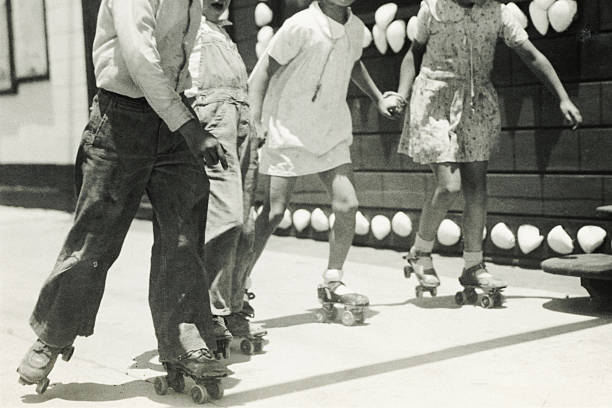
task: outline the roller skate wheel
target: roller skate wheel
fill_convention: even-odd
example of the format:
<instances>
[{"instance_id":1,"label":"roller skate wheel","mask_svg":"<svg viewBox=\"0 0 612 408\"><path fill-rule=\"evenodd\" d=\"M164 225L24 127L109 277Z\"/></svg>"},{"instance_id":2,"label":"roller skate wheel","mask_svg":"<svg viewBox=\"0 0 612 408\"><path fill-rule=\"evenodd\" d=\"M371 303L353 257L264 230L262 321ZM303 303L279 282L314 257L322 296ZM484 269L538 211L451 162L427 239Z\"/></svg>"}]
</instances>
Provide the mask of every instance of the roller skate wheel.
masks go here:
<instances>
[{"instance_id":1,"label":"roller skate wheel","mask_svg":"<svg viewBox=\"0 0 612 408\"><path fill-rule=\"evenodd\" d=\"M478 299L478 295L474 289L467 291L467 299L468 303L473 304L475 304L476 303Z\"/></svg>"},{"instance_id":2,"label":"roller skate wheel","mask_svg":"<svg viewBox=\"0 0 612 408\"><path fill-rule=\"evenodd\" d=\"M185 387L185 381L183 376L182 375L178 375L174 380L169 382L169 386L173 388L175 392L181 393L184 391Z\"/></svg>"},{"instance_id":3,"label":"roller skate wheel","mask_svg":"<svg viewBox=\"0 0 612 408\"><path fill-rule=\"evenodd\" d=\"M406 279L410 278L412 272L412 268L408 265L404 266L404 275Z\"/></svg>"},{"instance_id":4,"label":"roller skate wheel","mask_svg":"<svg viewBox=\"0 0 612 408\"><path fill-rule=\"evenodd\" d=\"M436 289L435 287L431 289L430 292L430 293L432 297L436 297L437 295L437 287Z\"/></svg>"},{"instance_id":5,"label":"roller skate wheel","mask_svg":"<svg viewBox=\"0 0 612 408\"><path fill-rule=\"evenodd\" d=\"M74 352L74 348L75 347L71 346L62 351L62 360L66 361L66 362L70 360Z\"/></svg>"},{"instance_id":6,"label":"roller skate wheel","mask_svg":"<svg viewBox=\"0 0 612 408\"><path fill-rule=\"evenodd\" d=\"M154 381L154 388L157 395L166 395L168 391L168 382L166 377L156 377Z\"/></svg>"},{"instance_id":7,"label":"roller skate wheel","mask_svg":"<svg viewBox=\"0 0 612 408\"><path fill-rule=\"evenodd\" d=\"M421 286L417 286L415 289L415 292L416 298L421 299L423 296L423 288Z\"/></svg>"},{"instance_id":8,"label":"roller skate wheel","mask_svg":"<svg viewBox=\"0 0 612 408\"><path fill-rule=\"evenodd\" d=\"M243 339L240 344L240 349L243 354L248 355L252 355L254 352L255 348L253 344L250 340L246 339Z\"/></svg>"},{"instance_id":9,"label":"roller skate wheel","mask_svg":"<svg viewBox=\"0 0 612 408\"><path fill-rule=\"evenodd\" d=\"M322 323L327 323L328 321L326 313L324 311L320 310L321 311L317 311L315 315L317 322Z\"/></svg>"},{"instance_id":10,"label":"roller skate wheel","mask_svg":"<svg viewBox=\"0 0 612 408\"><path fill-rule=\"evenodd\" d=\"M191 390L190 393L193 401L197 404L202 404L208 401L208 397L206 390L203 387L199 385L195 385Z\"/></svg>"},{"instance_id":11,"label":"roller skate wheel","mask_svg":"<svg viewBox=\"0 0 612 408\"><path fill-rule=\"evenodd\" d=\"M263 351L263 342L256 342L255 344L254 351L255 353L259 353Z\"/></svg>"},{"instance_id":12,"label":"roller skate wheel","mask_svg":"<svg viewBox=\"0 0 612 408\"><path fill-rule=\"evenodd\" d=\"M498 293L497 293L493 296L493 300L494 306L502 306L502 305L504 302L504 297L502 294Z\"/></svg>"},{"instance_id":13,"label":"roller skate wheel","mask_svg":"<svg viewBox=\"0 0 612 408\"><path fill-rule=\"evenodd\" d=\"M493 302L490 296L486 294L482 296L482 297L480 300L480 305L484 308L490 308L493 306Z\"/></svg>"},{"instance_id":14,"label":"roller skate wheel","mask_svg":"<svg viewBox=\"0 0 612 408\"><path fill-rule=\"evenodd\" d=\"M455 303L458 305L463 305L465 301L464 295L463 292L457 292L455 295L454 300L455 298Z\"/></svg>"},{"instance_id":15,"label":"roller skate wheel","mask_svg":"<svg viewBox=\"0 0 612 408\"><path fill-rule=\"evenodd\" d=\"M205 385L206 390L211 399L218 400L222 398L224 394L224 390L222 385L219 381L219 383L210 383Z\"/></svg>"},{"instance_id":16,"label":"roller skate wheel","mask_svg":"<svg viewBox=\"0 0 612 408\"><path fill-rule=\"evenodd\" d=\"M47 389L50 382L51 381L47 378L45 378L38 382L36 388L36 393L39 394L43 394Z\"/></svg>"},{"instance_id":17,"label":"roller skate wheel","mask_svg":"<svg viewBox=\"0 0 612 408\"><path fill-rule=\"evenodd\" d=\"M342 315L341 320L343 325L347 326L351 326L355 324L356 323L356 319L354 315L351 311L346 310L342 312Z\"/></svg>"}]
</instances>

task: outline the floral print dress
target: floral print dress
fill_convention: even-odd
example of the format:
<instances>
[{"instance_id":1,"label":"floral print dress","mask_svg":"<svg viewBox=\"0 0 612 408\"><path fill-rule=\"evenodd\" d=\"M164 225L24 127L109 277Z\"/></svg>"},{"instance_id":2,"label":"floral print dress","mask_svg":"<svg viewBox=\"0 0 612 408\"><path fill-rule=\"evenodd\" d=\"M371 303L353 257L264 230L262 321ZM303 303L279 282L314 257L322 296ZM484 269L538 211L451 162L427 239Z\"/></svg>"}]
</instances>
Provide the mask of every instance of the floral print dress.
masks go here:
<instances>
[{"instance_id":1,"label":"floral print dress","mask_svg":"<svg viewBox=\"0 0 612 408\"><path fill-rule=\"evenodd\" d=\"M497 94L490 80L497 38L501 38L510 47L516 47L528 39L528 35L504 5L491 0L481 5L475 4L470 8L461 7L454 0L423 0L417 17L418 29L415 41L427 45L420 71L413 84L409 110L407 112L398 151L412 157L415 162L423 164L450 162L487 161L500 133L500 119Z\"/></svg>"}]
</instances>

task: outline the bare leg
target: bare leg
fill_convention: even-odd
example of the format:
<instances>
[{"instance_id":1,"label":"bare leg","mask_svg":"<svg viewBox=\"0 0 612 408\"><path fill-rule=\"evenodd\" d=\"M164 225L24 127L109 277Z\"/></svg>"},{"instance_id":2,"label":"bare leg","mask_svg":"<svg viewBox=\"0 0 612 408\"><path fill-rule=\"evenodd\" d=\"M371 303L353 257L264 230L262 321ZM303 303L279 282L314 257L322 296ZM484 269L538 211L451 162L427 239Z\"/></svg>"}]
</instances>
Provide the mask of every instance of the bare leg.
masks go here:
<instances>
[{"instance_id":1,"label":"bare leg","mask_svg":"<svg viewBox=\"0 0 612 408\"><path fill-rule=\"evenodd\" d=\"M488 161L478 161L480 162L461 163L460 167L461 171L461 181L465 202L465 206L463 214L463 228L464 250L467 252L473 252L482 251L482 233L484 228L486 216L487 196L487 183L486 176Z\"/></svg>"},{"instance_id":2,"label":"bare leg","mask_svg":"<svg viewBox=\"0 0 612 408\"><path fill-rule=\"evenodd\" d=\"M296 181L296 177L263 176L265 187L264 202L262 212L257 218L255 224L255 235L251 258L249 264L251 269L259 258L269 238L272 234L274 230L282 220L292 194Z\"/></svg>"},{"instance_id":3,"label":"bare leg","mask_svg":"<svg viewBox=\"0 0 612 408\"><path fill-rule=\"evenodd\" d=\"M345 164L333 169L319 174L320 178L326 186L327 190L331 196L331 204L332 210L335 215L335 222L329 236L330 249L328 261L328 269L336 269L341 270L346 259L353 240L355 228L355 216L358 206L358 202L352 180L353 176L352 168L352 164Z\"/></svg>"},{"instance_id":4,"label":"bare leg","mask_svg":"<svg viewBox=\"0 0 612 408\"><path fill-rule=\"evenodd\" d=\"M454 163L438 163L430 165L436 181L436 187L431 196L426 199L422 211L419 222L419 229L418 233L421 238L427 241L432 241L435 239L438 227L461 190L461 176L458 164Z\"/></svg>"}]
</instances>

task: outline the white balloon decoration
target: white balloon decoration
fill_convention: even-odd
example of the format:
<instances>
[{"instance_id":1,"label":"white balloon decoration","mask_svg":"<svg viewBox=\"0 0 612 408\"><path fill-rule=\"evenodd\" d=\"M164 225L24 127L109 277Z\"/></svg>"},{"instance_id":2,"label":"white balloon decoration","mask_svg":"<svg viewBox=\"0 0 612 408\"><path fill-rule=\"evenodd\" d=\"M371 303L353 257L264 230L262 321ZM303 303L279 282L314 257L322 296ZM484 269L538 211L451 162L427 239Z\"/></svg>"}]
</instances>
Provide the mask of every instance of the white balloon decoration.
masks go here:
<instances>
[{"instance_id":1,"label":"white balloon decoration","mask_svg":"<svg viewBox=\"0 0 612 408\"><path fill-rule=\"evenodd\" d=\"M549 232L547 236L547 240L548 246L556 252L564 255L572 253L574 248L573 243L571 238L561 225L557 225Z\"/></svg>"},{"instance_id":2,"label":"white balloon decoration","mask_svg":"<svg viewBox=\"0 0 612 408\"><path fill-rule=\"evenodd\" d=\"M387 40L391 49L397 54L404 46L406 38L406 23L402 20L396 20L389 25L386 30L386 34Z\"/></svg>"},{"instance_id":3,"label":"white balloon decoration","mask_svg":"<svg viewBox=\"0 0 612 408\"><path fill-rule=\"evenodd\" d=\"M387 3L382 5L376 10L375 15L375 19L376 25L380 27L383 30L385 30L389 24L393 21L398 10L397 4L393 3Z\"/></svg>"},{"instance_id":4,"label":"white balloon decoration","mask_svg":"<svg viewBox=\"0 0 612 408\"><path fill-rule=\"evenodd\" d=\"M449 219L444 219L441 223L438 229L437 234L437 238L439 243L446 246L452 246L458 243L460 239L461 235L461 230L459 226L453 221Z\"/></svg>"},{"instance_id":5,"label":"white balloon decoration","mask_svg":"<svg viewBox=\"0 0 612 408\"><path fill-rule=\"evenodd\" d=\"M397 235L401 237L406 237L410 235L412 231L412 224L411 220L408 215L403 212L397 212L393 217L391 223L393 232Z\"/></svg>"},{"instance_id":6,"label":"white balloon decoration","mask_svg":"<svg viewBox=\"0 0 612 408\"><path fill-rule=\"evenodd\" d=\"M529 13L533 24L536 29L541 35L546 35L547 31L548 33L549 23L548 16L546 10L539 7L535 1L532 1L529 6Z\"/></svg>"},{"instance_id":7,"label":"white balloon decoration","mask_svg":"<svg viewBox=\"0 0 612 408\"><path fill-rule=\"evenodd\" d=\"M383 215L377 215L372 218L371 225L372 233L376 239L381 240L387 237L391 230L391 223L387 217Z\"/></svg>"},{"instance_id":8,"label":"white balloon decoration","mask_svg":"<svg viewBox=\"0 0 612 408\"><path fill-rule=\"evenodd\" d=\"M316 208L311 215L311 225L314 230L318 232L323 232L329 230L329 219L325 214L320 208Z\"/></svg>"},{"instance_id":9,"label":"white balloon decoration","mask_svg":"<svg viewBox=\"0 0 612 408\"><path fill-rule=\"evenodd\" d=\"M370 223L360 211L357 211L355 216L356 218L355 230L355 234L360 235L364 235L368 234L370 226Z\"/></svg>"},{"instance_id":10,"label":"white balloon decoration","mask_svg":"<svg viewBox=\"0 0 612 408\"><path fill-rule=\"evenodd\" d=\"M260 42L257 42L255 47L256 55L259 59L263 54L267 46L267 44L264 44Z\"/></svg>"},{"instance_id":11,"label":"white balloon decoration","mask_svg":"<svg viewBox=\"0 0 612 408\"><path fill-rule=\"evenodd\" d=\"M585 253L591 253L601 246L607 234L605 230L598 226L591 225L587 225L580 228L577 233L577 239L580 246Z\"/></svg>"},{"instance_id":12,"label":"white balloon decoration","mask_svg":"<svg viewBox=\"0 0 612 408\"><path fill-rule=\"evenodd\" d=\"M259 2L256 6L254 11L255 21L256 25L260 27L267 25L271 23L273 18L273 11L266 2Z\"/></svg>"},{"instance_id":13,"label":"white balloon decoration","mask_svg":"<svg viewBox=\"0 0 612 408\"><path fill-rule=\"evenodd\" d=\"M299 209L294 212L292 218L293 224L295 228L298 232L302 232L310 223L310 218L311 216L309 211L304 209Z\"/></svg>"},{"instance_id":14,"label":"white balloon decoration","mask_svg":"<svg viewBox=\"0 0 612 408\"><path fill-rule=\"evenodd\" d=\"M270 40L273 36L274 35L274 31L272 27L267 25L260 28L257 35L257 41L262 44L267 45Z\"/></svg>"},{"instance_id":15,"label":"white balloon decoration","mask_svg":"<svg viewBox=\"0 0 612 408\"><path fill-rule=\"evenodd\" d=\"M548 10L548 18L553 29L557 32L563 32L569 27L575 16L577 11L577 3L573 0L557 0Z\"/></svg>"},{"instance_id":16,"label":"white balloon decoration","mask_svg":"<svg viewBox=\"0 0 612 408\"><path fill-rule=\"evenodd\" d=\"M493 227L491 231L491 239L494 244L499 248L507 250L514 248L516 241L515 236L506 224L502 222L500 222Z\"/></svg>"},{"instance_id":17,"label":"white balloon decoration","mask_svg":"<svg viewBox=\"0 0 612 408\"><path fill-rule=\"evenodd\" d=\"M284 213L283 219L281 221L278 226L278 228L283 229L288 229L292 224L292 217L291 212L287 208Z\"/></svg>"},{"instance_id":18,"label":"white balloon decoration","mask_svg":"<svg viewBox=\"0 0 612 408\"><path fill-rule=\"evenodd\" d=\"M386 54L388 48L388 44L386 36L384 29L382 29L377 25L375 25L372 30L373 39L376 47L381 54Z\"/></svg>"},{"instance_id":19,"label":"white balloon decoration","mask_svg":"<svg viewBox=\"0 0 612 408\"><path fill-rule=\"evenodd\" d=\"M418 26L417 18L416 16L412 16L408 21L406 30L408 38L411 42L415 40L417 34Z\"/></svg>"},{"instance_id":20,"label":"white balloon decoration","mask_svg":"<svg viewBox=\"0 0 612 408\"><path fill-rule=\"evenodd\" d=\"M544 236L541 235L539 229L535 226L527 224L519 226L517 233L518 239L518 243L519 247L524 254L527 254L533 251L539 247L544 239Z\"/></svg>"},{"instance_id":21,"label":"white balloon decoration","mask_svg":"<svg viewBox=\"0 0 612 408\"><path fill-rule=\"evenodd\" d=\"M536 5L539 8L546 11L556 0L533 0L533 2L532 3Z\"/></svg>"},{"instance_id":22,"label":"white balloon decoration","mask_svg":"<svg viewBox=\"0 0 612 408\"><path fill-rule=\"evenodd\" d=\"M368 28L364 26L364 35L362 47L365 48L369 47L371 44L373 40L372 34Z\"/></svg>"}]
</instances>

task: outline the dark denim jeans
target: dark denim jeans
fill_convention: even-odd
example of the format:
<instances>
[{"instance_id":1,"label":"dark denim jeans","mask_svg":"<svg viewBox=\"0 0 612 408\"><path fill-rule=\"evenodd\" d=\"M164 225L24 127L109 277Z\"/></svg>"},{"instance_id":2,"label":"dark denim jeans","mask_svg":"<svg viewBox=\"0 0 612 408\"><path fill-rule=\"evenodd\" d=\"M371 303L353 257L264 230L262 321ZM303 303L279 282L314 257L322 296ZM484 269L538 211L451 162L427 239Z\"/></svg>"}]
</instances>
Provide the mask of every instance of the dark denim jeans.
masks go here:
<instances>
[{"instance_id":1,"label":"dark denim jeans","mask_svg":"<svg viewBox=\"0 0 612 408\"><path fill-rule=\"evenodd\" d=\"M153 222L154 242L151 257L149 300L161 361L170 360L189 350L204 347L206 342L211 348L215 347L210 309L208 292L209 282L204 272L202 258L209 186L203 167L191 153L183 137L178 132L172 133L144 99L133 99L101 90L93 101L89 122L84 131L76 162L76 185L78 196L74 222L52 272L43 287L31 318L31 325L41 340L56 347L72 344L77 335L87 336L93 333L96 316L104 290L107 272L119 254L126 234L146 190L154 210Z\"/></svg>"}]
</instances>

